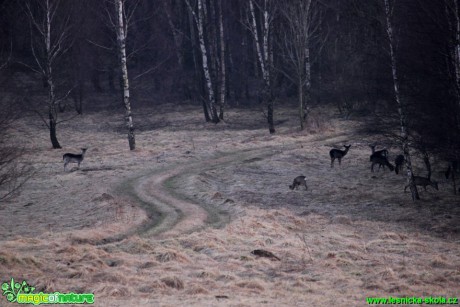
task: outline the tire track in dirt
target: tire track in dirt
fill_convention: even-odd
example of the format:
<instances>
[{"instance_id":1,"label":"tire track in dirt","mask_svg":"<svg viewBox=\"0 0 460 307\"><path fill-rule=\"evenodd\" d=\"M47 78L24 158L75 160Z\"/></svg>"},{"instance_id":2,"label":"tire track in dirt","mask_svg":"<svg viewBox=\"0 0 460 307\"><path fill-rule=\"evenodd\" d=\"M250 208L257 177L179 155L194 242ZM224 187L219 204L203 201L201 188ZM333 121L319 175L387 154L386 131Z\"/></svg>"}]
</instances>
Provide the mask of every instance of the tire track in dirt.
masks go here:
<instances>
[{"instance_id":1,"label":"tire track in dirt","mask_svg":"<svg viewBox=\"0 0 460 307\"><path fill-rule=\"evenodd\" d=\"M196 203L188 199L178 191L172 188L167 186L167 182L180 175L182 181L184 177L195 175L201 172L223 167L238 163L247 163L276 154L279 150L274 149L272 146L221 154L217 157L208 160L204 160L191 164L181 165L158 172L151 173L143 176L130 184L135 197L139 200L142 206L147 212L150 220L137 229L136 233L143 236L154 237L162 239L176 236L180 234L192 232L206 227L211 224L209 217L212 216L222 222L223 218L220 208L215 208ZM213 225L217 222L213 220Z\"/></svg>"}]
</instances>

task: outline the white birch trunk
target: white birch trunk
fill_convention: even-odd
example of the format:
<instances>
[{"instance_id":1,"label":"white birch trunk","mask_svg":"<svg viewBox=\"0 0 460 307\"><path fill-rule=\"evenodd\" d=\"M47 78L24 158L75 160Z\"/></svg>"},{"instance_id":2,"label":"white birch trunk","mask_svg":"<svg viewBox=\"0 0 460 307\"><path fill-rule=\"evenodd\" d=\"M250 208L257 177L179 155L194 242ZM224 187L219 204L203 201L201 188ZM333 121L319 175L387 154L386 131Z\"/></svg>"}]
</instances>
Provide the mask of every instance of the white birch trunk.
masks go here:
<instances>
[{"instance_id":1,"label":"white birch trunk","mask_svg":"<svg viewBox=\"0 0 460 307\"><path fill-rule=\"evenodd\" d=\"M267 0L264 0L263 22L263 52L265 64L265 69L266 67L264 79L266 79L269 84L269 78L269 67L268 69L267 65L269 62L269 16L267 8Z\"/></svg>"},{"instance_id":2,"label":"white birch trunk","mask_svg":"<svg viewBox=\"0 0 460 307\"><path fill-rule=\"evenodd\" d=\"M224 118L225 98L226 94L226 76L225 53L225 45L224 28L223 24L222 5L222 0L219 0L219 23L220 45L220 112L219 117L222 121Z\"/></svg>"},{"instance_id":3,"label":"white birch trunk","mask_svg":"<svg viewBox=\"0 0 460 307\"><path fill-rule=\"evenodd\" d=\"M456 83L457 95L457 102L459 110L460 110L460 27L459 4L459 0L453 0L454 12L453 12L455 20L455 35L454 54L453 58L454 62L455 72Z\"/></svg>"},{"instance_id":4,"label":"white birch trunk","mask_svg":"<svg viewBox=\"0 0 460 307\"><path fill-rule=\"evenodd\" d=\"M195 20L198 30L198 36L202 60L203 71L205 79L206 87L208 94L208 101L211 119L214 123L219 123L219 118L218 118L213 87L212 79L208 63L208 56L204 36L204 27L203 25L204 19L203 5L202 0L198 0L198 17L193 10L188 1L186 0L187 5Z\"/></svg>"},{"instance_id":5,"label":"white birch trunk","mask_svg":"<svg viewBox=\"0 0 460 307\"><path fill-rule=\"evenodd\" d=\"M400 117L401 141L402 149L404 154L407 173L407 180L410 186L411 193L413 201L418 200L419 198L417 188L413 181L413 173L411 163L411 158L409 150L408 139L407 125L406 110L406 106L402 101L400 97L399 82L397 75L397 67L395 55L394 50L394 45L393 30L390 15L391 15L390 10L389 0L384 0L386 21L386 29L389 40L390 54L391 60L392 74L394 87L395 97L398 107L398 112Z\"/></svg>"},{"instance_id":6,"label":"white birch trunk","mask_svg":"<svg viewBox=\"0 0 460 307\"><path fill-rule=\"evenodd\" d=\"M250 25L256 48L264 82L263 99L267 106L267 118L270 134L275 133L274 123L273 119L274 107L272 96L271 94L270 69L271 64L269 63L270 57L269 34L270 36L270 15L268 11L268 0L264 0L264 9L262 13L263 17L262 34L262 47L259 37L253 1L249 0L249 7L251 18Z\"/></svg>"},{"instance_id":7,"label":"white birch trunk","mask_svg":"<svg viewBox=\"0 0 460 307\"><path fill-rule=\"evenodd\" d=\"M445 15L447 19L448 27L447 31L450 38L449 45L449 57L450 63L454 71L455 85L457 104L457 112L456 116L457 126L460 130L460 18L458 10L459 6L458 0L444 0L445 11ZM451 39L453 32L455 39Z\"/></svg>"},{"instance_id":8,"label":"white birch trunk","mask_svg":"<svg viewBox=\"0 0 460 307\"><path fill-rule=\"evenodd\" d=\"M198 20L197 18L198 25L198 29L200 49L202 54L202 62L206 85L208 92L209 106L212 120L215 124L219 121L215 104L215 97L212 80L211 74L209 69L207 52L204 37L203 16L204 18L203 9L203 5L202 0L198 0Z\"/></svg>"},{"instance_id":9,"label":"white birch trunk","mask_svg":"<svg viewBox=\"0 0 460 307\"><path fill-rule=\"evenodd\" d=\"M134 128L131 110L130 99L130 93L128 71L127 65L126 46L126 33L127 25L125 24L124 13L124 0L115 0L115 5L117 22L116 26L118 49L121 72L122 72L123 96L123 101L125 108L125 119L128 130L128 139L130 151L135 149L135 139Z\"/></svg>"},{"instance_id":10,"label":"white birch trunk","mask_svg":"<svg viewBox=\"0 0 460 307\"><path fill-rule=\"evenodd\" d=\"M51 22L52 24L51 15L51 8L49 0L45 0L46 20L45 37L46 61L46 77L48 88L48 110L49 124L50 138L53 148L56 149L61 148L56 135L57 121L56 99L55 92L55 86L53 78L52 63L53 56L52 52L51 35Z\"/></svg>"},{"instance_id":11,"label":"white birch trunk","mask_svg":"<svg viewBox=\"0 0 460 307\"><path fill-rule=\"evenodd\" d=\"M307 108L311 97L310 92L311 94L311 70L310 51L308 39L308 38L308 36L306 40L305 53L305 82L306 100L303 104L303 116L301 120L304 121L306 120L308 114L308 110Z\"/></svg>"},{"instance_id":12,"label":"white birch trunk","mask_svg":"<svg viewBox=\"0 0 460 307\"><path fill-rule=\"evenodd\" d=\"M252 0L249 0L249 5L251 17L251 24L252 32L254 40L256 47L257 54L259 61L259 65L260 65L264 81L266 80L266 71L265 58L262 53L262 49L260 45L256 19L255 14L253 2Z\"/></svg>"},{"instance_id":13,"label":"white birch trunk","mask_svg":"<svg viewBox=\"0 0 460 307\"><path fill-rule=\"evenodd\" d=\"M456 31L455 35L456 39L455 44L455 54L454 59L455 63L456 81L457 87L460 91L460 18L458 10L459 9L458 0L453 0L454 4L454 13L456 25Z\"/></svg>"},{"instance_id":14,"label":"white birch trunk","mask_svg":"<svg viewBox=\"0 0 460 307\"><path fill-rule=\"evenodd\" d=\"M280 69L280 71L298 86L298 112L300 127L303 131L307 117L307 107L310 99L311 83L311 73L310 50L309 39L312 34L317 28L313 23L313 18L311 12L311 0L297 0L286 3L280 7L284 18L284 45L283 52L287 61L292 65L292 69Z\"/></svg>"}]
</instances>

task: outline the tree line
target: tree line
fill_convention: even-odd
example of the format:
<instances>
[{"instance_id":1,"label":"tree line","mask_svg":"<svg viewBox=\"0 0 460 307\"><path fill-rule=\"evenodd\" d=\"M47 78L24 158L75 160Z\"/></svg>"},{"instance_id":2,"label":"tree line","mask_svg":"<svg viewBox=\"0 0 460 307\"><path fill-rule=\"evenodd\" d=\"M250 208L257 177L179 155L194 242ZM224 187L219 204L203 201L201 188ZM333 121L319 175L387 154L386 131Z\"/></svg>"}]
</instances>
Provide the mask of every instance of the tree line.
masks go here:
<instances>
[{"instance_id":1,"label":"tree line","mask_svg":"<svg viewBox=\"0 0 460 307\"><path fill-rule=\"evenodd\" d=\"M340 0L106 0L102 1L80 0L2 0L0 4L0 51L2 80L19 70L27 70L40 76L48 98L41 107L34 110L48 127L53 148L60 148L57 131L59 123L73 117L65 112L70 97L76 114L83 114L88 93L117 92L123 105L129 148L135 150L135 119L132 115L132 93L141 90L132 86L147 82L151 90L179 100L192 100L200 103L205 121L217 123L224 120L228 104L255 104L263 107L268 133L276 133L275 108L291 100L296 101L299 128L304 129L311 108L323 104L333 104L344 118L362 116L367 119L367 130L386 134L398 142L405 157L408 181L413 177L411 157L415 152L425 158L432 155L447 161L460 161L460 21L458 0ZM411 184L412 198L418 199L416 187Z\"/></svg>"}]
</instances>

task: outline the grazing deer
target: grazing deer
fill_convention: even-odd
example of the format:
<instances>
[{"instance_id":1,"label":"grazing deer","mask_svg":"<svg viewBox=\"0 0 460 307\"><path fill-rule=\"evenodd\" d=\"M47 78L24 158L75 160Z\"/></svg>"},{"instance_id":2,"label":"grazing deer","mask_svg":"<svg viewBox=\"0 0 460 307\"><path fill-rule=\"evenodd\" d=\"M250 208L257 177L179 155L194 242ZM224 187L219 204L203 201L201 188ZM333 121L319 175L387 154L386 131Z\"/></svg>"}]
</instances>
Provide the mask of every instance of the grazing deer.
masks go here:
<instances>
[{"instance_id":1,"label":"grazing deer","mask_svg":"<svg viewBox=\"0 0 460 307\"><path fill-rule=\"evenodd\" d=\"M308 190L307 184L306 181L306 177L304 176L299 176L295 178L292 185L289 185L289 188L292 190L297 189L300 185L305 186L306 190Z\"/></svg>"},{"instance_id":2,"label":"grazing deer","mask_svg":"<svg viewBox=\"0 0 460 307\"><path fill-rule=\"evenodd\" d=\"M395 173L398 174L402 170L403 166L405 160L404 155L398 155L395 159Z\"/></svg>"},{"instance_id":3,"label":"grazing deer","mask_svg":"<svg viewBox=\"0 0 460 307\"><path fill-rule=\"evenodd\" d=\"M341 164L341 160L347 153L348 152L351 145L344 145L345 149L346 150L332 149L331 148L329 155L330 153L331 163L331 167L332 169L335 159L338 159L339 163L340 166Z\"/></svg>"},{"instance_id":4,"label":"grazing deer","mask_svg":"<svg viewBox=\"0 0 460 307\"><path fill-rule=\"evenodd\" d=\"M391 172L392 171L394 170L394 166L390 163L386 157L378 156L371 156L371 160L372 164L371 167L371 171L374 172L374 166L375 164L379 164L379 168L378 171L383 165L383 167L388 166Z\"/></svg>"},{"instance_id":5,"label":"grazing deer","mask_svg":"<svg viewBox=\"0 0 460 307\"><path fill-rule=\"evenodd\" d=\"M370 156L370 162L372 162L374 158L377 158L379 160L382 158L387 158L389 154L387 149L380 150L376 151L375 150L376 145L369 145L372 151L372 153ZM379 165L379 171L381 167L385 168L386 163L378 163ZM385 160L381 160L382 162ZM373 169L373 164L372 167Z\"/></svg>"},{"instance_id":6,"label":"grazing deer","mask_svg":"<svg viewBox=\"0 0 460 307\"><path fill-rule=\"evenodd\" d=\"M66 171L66 167L68 163L78 163L78 167L79 169L80 165L84 158L84 156L87 150L87 148L81 148L82 151L81 154L66 153L63 155L64 167L64 171Z\"/></svg>"},{"instance_id":7,"label":"grazing deer","mask_svg":"<svg viewBox=\"0 0 460 307\"><path fill-rule=\"evenodd\" d=\"M426 188L427 186L431 186L437 190L438 190L438 183L434 181L432 181L428 178L417 176L413 176L414 185L423 186L426 192L427 189ZM409 184L405 186L404 192L406 192L406 189L411 185Z\"/></svg>"}]
</instances>

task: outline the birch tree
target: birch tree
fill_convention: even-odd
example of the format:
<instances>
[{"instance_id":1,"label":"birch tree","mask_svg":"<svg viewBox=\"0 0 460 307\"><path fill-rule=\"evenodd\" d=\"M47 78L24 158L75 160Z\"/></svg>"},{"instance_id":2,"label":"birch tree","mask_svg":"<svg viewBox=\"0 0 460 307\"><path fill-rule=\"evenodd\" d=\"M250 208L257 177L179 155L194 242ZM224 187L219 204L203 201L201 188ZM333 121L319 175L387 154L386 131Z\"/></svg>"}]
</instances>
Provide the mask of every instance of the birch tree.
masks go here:
<instances>
[{"instance_id":1,"label":"birch tree","mask_svg":"<svg viewBox=\"0 0 460 307\"><path fill-rule=\"evenodd\" d=\"M391 20L392 13L394 6L390 8L390 0L384 0L386 27L386 32L388 37L392 74L395 99L397 104L400 123L400 135L401 145L405 159L405 163L407 174L407 178L410 188L412 199L414 201L419 199L418 191L413 179L413 173L411 161L411 157L409 147L408 129L407 118L406 104L401 98L400 88L395 51L395 41L393 33L393 26Z\"/></svg>"},{"instance_id":2,"label":"birch tree","mask_svg":"<svg viewBox=\"0 0 460 307\"><path fill-rule=\"evenodd\" d=\"M320 22L318 15L312 4L312 0L296 0L287 2L283 5L281 11L284 18L284 31L282 31L282 40L283 44L282 48L286 65L279 69L291 82L297 85L298 89L298 100L300 128L303 130L305 121L307 117L307 109L310 98L311 84L311 59L310 55L311 41L312 36L318 31Z\"/></svg>"},{"instance_id":3,"label":"birch tree","mask_svg":"<svg viewBox=\"0 0 460 307\"><path fill-rule=\"evenodd\" d=\"M196 36L194 24L194 18L191 10L188 10L188 17L190 32L190 38L194 70L194 75L196 82L195 84L196 88L196 92L200 92L204 88L202 76L200 72L201 70L198 63L200 61L198 60L199 56L196 51L199 48L196 48ZM201 99L203 111L205 118L206 123L212 120L209 114L209 105L205 98ZM190 96L193 97L193 95Z\"/></svg>"},{"instance_id":4,"label":"birch tree","mask_svg":"<svg viewBox=\"0 0 460 307\"><path fill-rule=\"evenodd\" d=\"M444 0L446 15L449 25L449 31L454 34L449 36L452 37L451 41L449 42L450 50L450 58L452 62L452 66L454 67L455 75L456 92L457 96L457 104L460 111L460 23L459 0Z\"/></svg>"},{"instance_id":5,"label":"birch tree","mask_svg":"<svg viewBox=\"0 0 460 307\"><path fill-rule=\"evenodd\" d=\"M135 139L134 126L132 117L130 96L130 92L128 71L127 62L126 47L127 29L128 31L127 22L127 17L125 13L125 0L115 0L114 2L116 15L115 26L116 27L117 43L119 62L121 73L122 78L123 94L123 102L125 109L125 120L128 131L128 141L130 150L135 150Z\"/></svg>"},{"instance_id":6,"label":"birch tree","mask_svg":"<svg viewBox=\"0 0 460 307\"><path fill-rule=\"evenodd\" d=\"M209 64L210 62L207 49L206 47L205 38L204 24L205 20L205 9L203 0L197 0L197 13L193 8L188 0L185 0L188 8L193 17L193 19L198 30L198 37L199 43L202 59L202 65L207 95L207 105L212 122L217 123L219 122L219 118L217 112L215 95L212 76Z\"/></svg>"},{"instance_id":7,"label":"birch tree","mask_svg":"<svg viewBox=\"0 0 460 307\"><path fill-rule=\"evenodd\" d=\"M220 45L220 64L219 68L220 84L220 101L219 105L220 105L219 119L224 120L224 115L226 91L226 74L225 55L226 57L225 48L225 39L224 30L223 15L222 10L223 0L218 0L219 29Z\"/></svg>"},{"instance_id":8,"label":"birch tree","mask_svg":"<svg viewBox=\"0 0 460 307\"><path fill-rule=\"evenodd\" d=\"M263 5L256 5L253 0L249 0L249 14L247 23L253 38L256 49L259 66L262 74L264 84L262 101L263 100L266 105L267 109L267 118L270 134L275 133L274 120L273 116L274 110L274 101L271 89L271 69L273 66L273 58L271 54L272 48L270 47L272 30L271 28L274 14L274 12L272 1L268 0L263 0ZM256 7L261 17L260 19L256 19Z\"/></svg>"},{"instance_id":9,"label":"birch tree","mask_svg":"<svg viewBox=\"0 0 460 307\"><path fill-rule=\"evenodd\" d=\"M455 115L456 129L452 129L447 133L450 133L451 142L449 150L449 159L452 161L456 161L460 160L459 151L460 114L460 11L459 13L460 5L459 0L444 0L445 16L444 16L447 21L447 37L448 41L447 44L448 48L446 57L448 65L448 70L450 78L454 80L455 95L456 101ZM440 28L445 29L442 25L439 25ZM454 191L455 189L455 181L454 183Z\"/></svg>"},{"instance_id":10,"label":"birch tree","mask_svg":"<svg viewBox=\"0 0 460 307\"><path fill-rule=\"evenodd\" d=\"M48 122L43 116L42 118L49 130L51 143L54 149L62 148L57 137L58 113L58 103L66 97L70 93L70 89L65 96L59 98L56 93L55 66L56 62L68 51L72 44L69 38L70 28L70 15L61 16L59 10L61 3L59 0L39 0L25 2L26 13L29 19L31 36L31 50L35 61L35 65L26 65L30 68L41 75L48 90L48 97L47 101L48 109Z\"/></svg>"}]
</instances>

